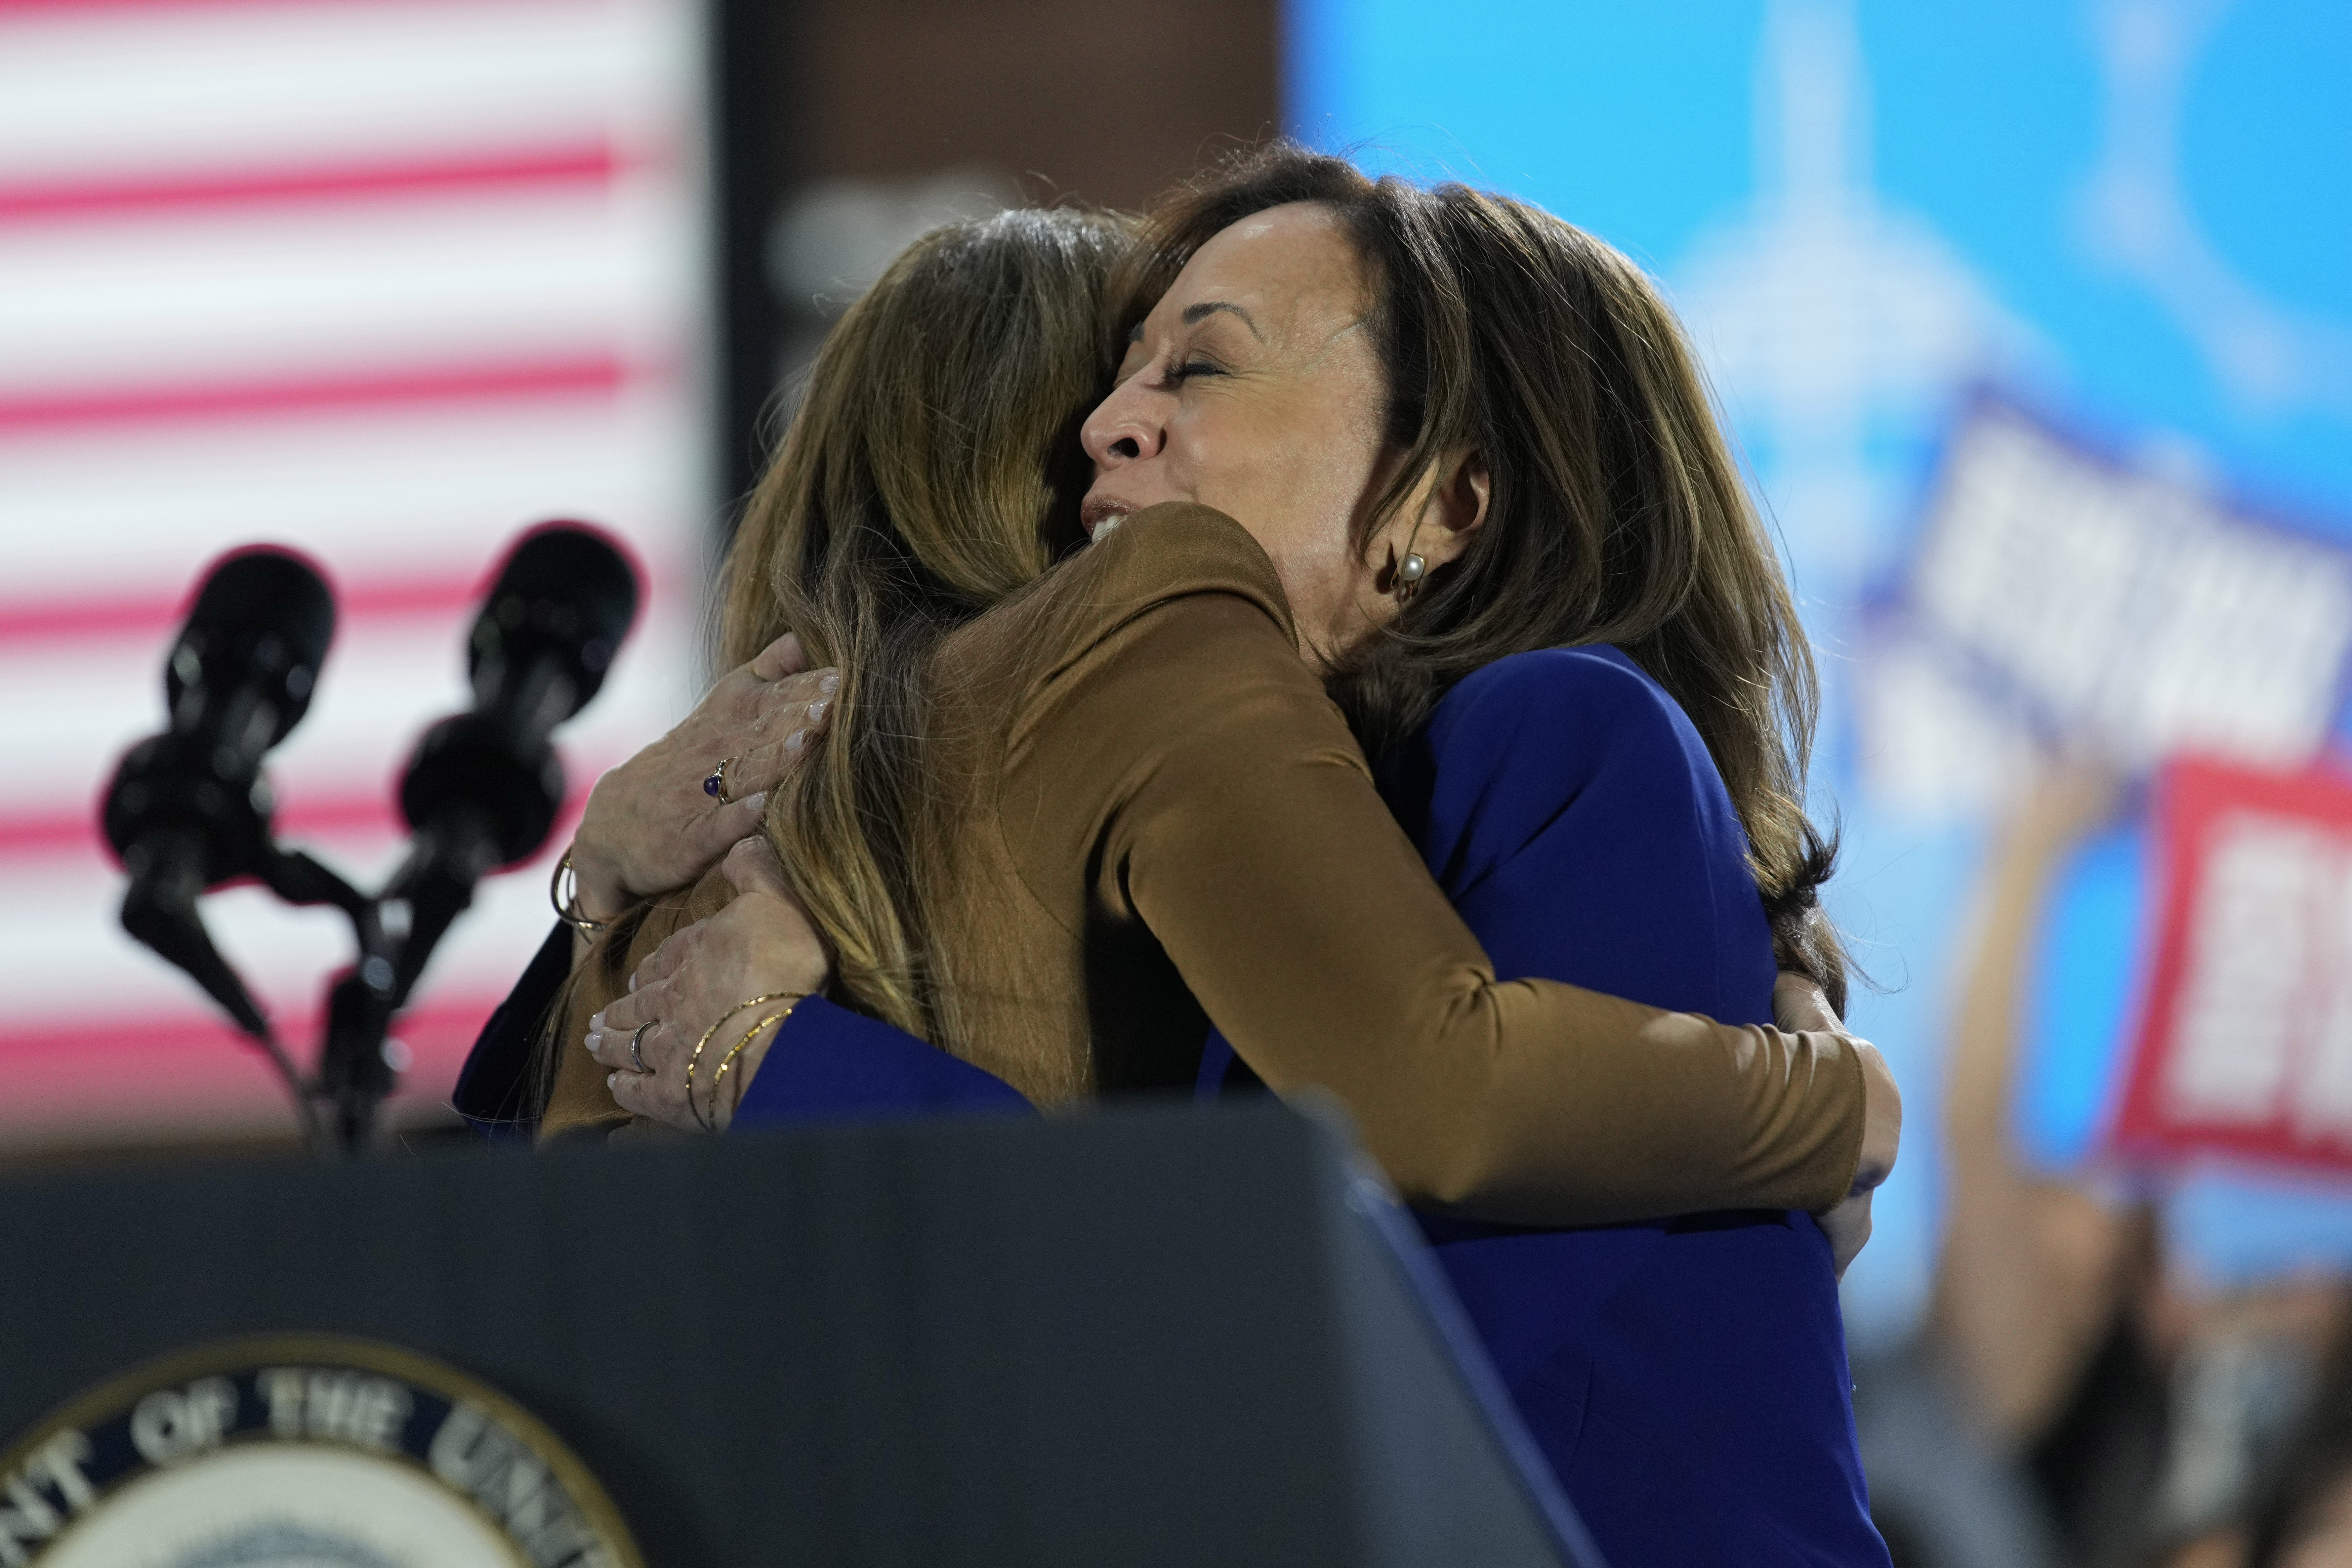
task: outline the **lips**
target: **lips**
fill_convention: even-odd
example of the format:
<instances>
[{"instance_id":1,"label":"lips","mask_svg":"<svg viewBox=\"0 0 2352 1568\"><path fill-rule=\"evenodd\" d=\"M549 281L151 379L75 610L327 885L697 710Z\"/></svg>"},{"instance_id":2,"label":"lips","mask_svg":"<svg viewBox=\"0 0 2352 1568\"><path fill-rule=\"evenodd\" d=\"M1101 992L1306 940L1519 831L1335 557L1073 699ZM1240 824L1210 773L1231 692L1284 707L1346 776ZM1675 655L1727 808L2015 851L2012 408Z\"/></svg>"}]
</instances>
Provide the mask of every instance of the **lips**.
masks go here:
<instances>
[{"instance_id":1,"label":"lips","mask_svg":"<svg viewBox=\"0 0 2352 1568\"><path fill-rule=\"evenodd\" d=\"M1132 510L1127 503L1106 497L1090 497L1081 505L1081 521L1090 539L1098 542L1125 521Z\"/></svg>"}]
</instances>

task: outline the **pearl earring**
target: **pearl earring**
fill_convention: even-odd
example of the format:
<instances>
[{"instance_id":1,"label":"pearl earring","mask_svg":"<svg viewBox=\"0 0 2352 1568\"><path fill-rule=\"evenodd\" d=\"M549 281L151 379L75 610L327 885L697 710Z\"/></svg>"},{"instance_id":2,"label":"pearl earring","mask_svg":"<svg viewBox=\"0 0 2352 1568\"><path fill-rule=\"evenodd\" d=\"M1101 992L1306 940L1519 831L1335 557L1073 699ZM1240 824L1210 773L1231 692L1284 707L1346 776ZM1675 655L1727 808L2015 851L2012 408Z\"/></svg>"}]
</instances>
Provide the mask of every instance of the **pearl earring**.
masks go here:
<instances>
[{"instance_id":1,"label":"pearl earring","mask_svg":"<svg viewBox=\"0 0 2352 1568\"><path fill-rule=\"evenodd\" d=\"M1426 572L1426 561L1420 554L1408 552L1401 561L1395 572L1394 595L1401 605L1412 597Z\"/></svg>"}]
</instances>

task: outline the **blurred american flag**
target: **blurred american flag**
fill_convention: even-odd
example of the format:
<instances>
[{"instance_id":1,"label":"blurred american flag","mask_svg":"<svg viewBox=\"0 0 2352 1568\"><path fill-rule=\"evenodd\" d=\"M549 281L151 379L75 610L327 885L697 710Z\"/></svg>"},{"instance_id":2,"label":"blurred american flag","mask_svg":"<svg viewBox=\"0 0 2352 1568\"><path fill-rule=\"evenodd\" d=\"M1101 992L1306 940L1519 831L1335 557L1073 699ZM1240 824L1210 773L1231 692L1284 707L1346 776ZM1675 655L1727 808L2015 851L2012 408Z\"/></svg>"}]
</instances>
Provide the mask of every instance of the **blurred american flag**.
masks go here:
<instances>
[{"instance_id":1,"label":"blurred american flag","mask_svg":"<svg viewBox=\"0 0 2352 1568\"><path fill-rule=\"evenodd\" d=\"M279 1090L187 980L129 941L115 923L120 878L94 826L95 800L122 747L162 725L161 656L203 568L224 548L264 539L297 545L323 565L340 594L341 626L308 719L270 762L282 837L371 882L398 858L393 783L423 724L464 704L462 638L475 596L521 526L554 515L594 521L627 541L651 580L648 609L604 694L562 736L575 802L597 772L672 721L687 701L707 508L701 24L693 0L0 0L0 1147L287 1125ZM544 880L569 822L537 866L490 882L444 945L397 1032L415 1054L404 1094L444 1098L467 1042L548 928ZM307 1058L322 981L351 954L339 915L285 910L247 888L207 900L215 935Z\"/></svg>"}]
</instances>

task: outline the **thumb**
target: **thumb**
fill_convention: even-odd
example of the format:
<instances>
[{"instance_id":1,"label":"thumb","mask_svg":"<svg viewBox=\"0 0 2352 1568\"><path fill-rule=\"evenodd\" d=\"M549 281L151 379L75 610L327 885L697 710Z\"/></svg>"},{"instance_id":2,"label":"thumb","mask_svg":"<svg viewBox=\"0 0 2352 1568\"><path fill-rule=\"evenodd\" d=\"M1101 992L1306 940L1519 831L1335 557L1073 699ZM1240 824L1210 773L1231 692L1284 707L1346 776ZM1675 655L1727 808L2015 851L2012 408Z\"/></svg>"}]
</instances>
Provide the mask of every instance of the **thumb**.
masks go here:
<instances>
[{"instance_id":1,"label":"thumb","mask_svg":"<svg viewBox=\"0 0 2352 1568\"><path fill-rule=\"evenodd\" d=\"M778 681L808 668L808 658L796 634L787 633L769 645L754 657L751 664L751 672L762 681Z\"/></svg>"},{"instance_id":2,"label":"thumb","mask_svg":"<svg viewBox=\"0 0 2352 1568\"><path fill-rule=\"evenodd\" d=\"M761 893L789 899L792 895L780 859L765 838L756 835L739 841L722 861L722 872L737 895Z\"/></svg>"},{"instance_id":3,"label":"thumb","mask_svg":"<svg viewBox=\"0 0 2352 1568\"><path fill-rule=\"evenodd\" d=\"M1783 1030L1847 1034L1842 1020L1831 1007L1819 983L1807 975L1785 970L1777 974L1773 1000L1776 1025Z\"/></svg>"}]
</instances>

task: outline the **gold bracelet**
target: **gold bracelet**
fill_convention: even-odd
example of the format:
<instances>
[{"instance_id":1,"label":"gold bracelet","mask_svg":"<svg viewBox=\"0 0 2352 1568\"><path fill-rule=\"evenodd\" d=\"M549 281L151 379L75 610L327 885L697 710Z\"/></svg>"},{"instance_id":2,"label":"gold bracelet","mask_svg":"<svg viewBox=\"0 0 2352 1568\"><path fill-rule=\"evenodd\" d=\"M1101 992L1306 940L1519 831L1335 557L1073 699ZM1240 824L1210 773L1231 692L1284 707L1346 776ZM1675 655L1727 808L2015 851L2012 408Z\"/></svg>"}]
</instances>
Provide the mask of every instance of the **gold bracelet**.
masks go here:
<instances>
[{"instance_id":1,"label":"gold bracelet","mask_svg":"<svg viewBox=\"0 0 2352 1568\"><path fill-rule=\"evenodd\" d=\"M749 1047L772 1025L780 1026L791 1016L801 998L794 998L792 1003L781 1010L761 1018L727 1052L714 1073L710 1087L712 1112L711 1120L715 1123L722 1080L740 1055Z\"/></svg>"},{"instance_id":2,"label":"gold bracelet","mask_svg":"<svg viewBox=\"0 0 2352 1568\"><path fill-rule=\"evenodd\" d=\"M749 1008L763 1003L789 998L796 1003L806 994L775 993L760 995L737 1005L719 1016L704 1033L690 1052L686 1070L686 1100L689 1112L705 1131L714 1132L719 1130L700 1111L694 1100L694 1077L700 1056L710 1039L726 1021Z\"/></svg>"},{"instance_id":3,"label":"gold bracelet","mask_svg":"<svg viewBox=\"0 0 2352 1568\"><path fill-rule=\"evenodd\" d=\"M593 942L610 925L611 921L591 919L577 906L578 880L571 853L568 849L556 866L551 879L550 900L559 918L583 937ZM572 879L572 887L568 894L564 889L564 880L568 875Z\"/></svg>"}]
</instances>

